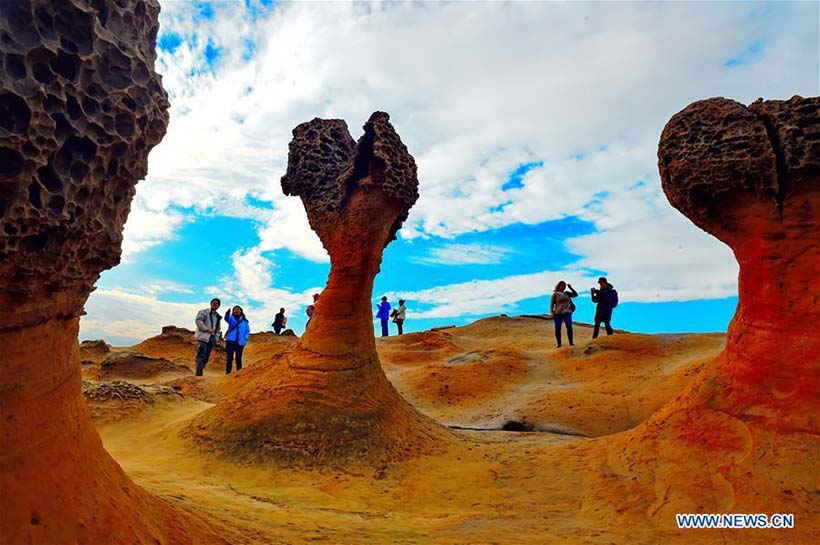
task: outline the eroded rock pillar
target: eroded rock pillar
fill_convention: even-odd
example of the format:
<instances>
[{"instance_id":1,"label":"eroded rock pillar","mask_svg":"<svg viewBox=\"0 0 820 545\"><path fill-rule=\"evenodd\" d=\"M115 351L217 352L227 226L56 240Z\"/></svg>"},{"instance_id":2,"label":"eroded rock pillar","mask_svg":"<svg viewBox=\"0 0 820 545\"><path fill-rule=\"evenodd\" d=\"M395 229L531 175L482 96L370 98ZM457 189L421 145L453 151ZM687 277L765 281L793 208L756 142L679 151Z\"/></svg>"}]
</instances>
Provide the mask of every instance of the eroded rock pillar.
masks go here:
<instances>
[{"instance_id":1,"label":"eroded rock pillar","mask_svg":"<svg viewBox=\"0 0 820 545\"><path fill-rule=\"evenodd\" d=\"M312 228L319 236L331 259L331 272L306 333L280 364L269 368L239 391L199 417L188 430L201 443L242 460L316 464L360 462L373 465L406 458L430 451L445 441L449 434L442 427L417 412L399 396L382 371L376 351L373 330L372 286L382 260L383 249L394 237L418 196L416 164L390 123L387 113L375 112L364 126L364 134L356 144L349 134L344 120L316 120L297 126L290 147L288 169L281 183L286 194L301 196Z\"/></svg>"},{"instance_id":2,"label":"eroded rock pillar","mask_svg":"<svg viewBox=\"0 0 820 545\"><path fill-rule=\"evenodd\" d=\"M195 534L201 542L220 542L207 537L208 529L133 484L103 448L82 396L77 340L79 316L99 274L119 262L123 227L138 180L146 175L148 152L163 138L168 120L168 100L154 67L159 5L155 0L82 1L3 0L0 10L0 309L0 440L0 540L1 544L138 543L189 543Z\"/></svg>"},{"instance_id":3,"label":"eroded rock pillar","mask_svg":"<svg viewBox=\"0 0 820 545\"><path fill-rule=\"evenodd\" d=\"M787 101L758 101L747 107L731 100L715 99L695 103L672 118L662 134L659 150L659 162L664 189L671 203L700 227L730 245L740 265L738 309L729 329L721 367L720 387L712 401L720 404L722 409L777 429L820 432L820 339L816 325L820 316L820 133L820 99L796 97Z\"/></svg>"}]
</instances>

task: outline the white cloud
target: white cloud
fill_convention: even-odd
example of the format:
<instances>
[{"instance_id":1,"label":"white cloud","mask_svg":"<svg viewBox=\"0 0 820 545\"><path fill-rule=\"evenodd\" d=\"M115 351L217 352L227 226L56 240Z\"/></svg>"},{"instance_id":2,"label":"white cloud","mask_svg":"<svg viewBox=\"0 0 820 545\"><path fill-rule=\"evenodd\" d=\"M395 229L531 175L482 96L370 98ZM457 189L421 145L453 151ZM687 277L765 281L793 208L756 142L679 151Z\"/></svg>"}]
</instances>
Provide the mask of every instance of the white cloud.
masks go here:
<instances>
[{"instance_id":1,"label":"white cloud","mask_svg":"<svg viewBox=\"0 0 820 545\"><path fill-rule=\"evenodd\" d=\"M173 204L254 214L263 233L288 233L275 243L265 236L266 248L287 248L312 260L326 259L306 221L296 221L279 187L292 126L316 116L348 119L354 134L373 109L387 109L419 164L421 197L403 234L410 237L431 234L448 237L519 222L534 223L576 214L607 227L629 220L630 209L610 209L604 219L590 205L599 191L622 192L641 178L657 188L655 149L664 121L689 102L706 96L727 95L749 102L760 95L777 97L816 92L818 64L806 44L817 43L816 5L780 5L774 13L759 15L759 3L708 4L665 3L571 4L540 3L366 4L291 3L277 5L270 16L252 20L240 3L217 4L214 21L193 20L194 5L165 2L161 29L197 39L195 44L185 41L173 55L163 52L158 63L174 105L169 133L151 157L151 175L138 191L151 210L163 210ZM750 65L728 69L722 64L754 41L765 43L762 58ZM545 166L527 174L523 188L501 191L506 178L521 162L544 160ZM210 38L223 54L213 71L204 69L203 50ZM272 202L275 211L254 211L236 204L250 194ZM251 60L243 60L247 39L257 44Z\"/></svg>"},{"instance_id":2,"label":"white cloud","mask_svg":"<svg viewBox=\"0 0 820 545\"><path fill-rule=\"evenodd\" d=\"M617 286L623 300L642 302L660 302L723 298L737 295L738 266L729 247L702 232L676 211L670 209L649 221L636 221L599 233L567 240L568 248L574 253L585 256L575 266L605 271L610 281Z\"/></svg>"},{"instance_id":3,"label":"white cloud","mask_svg":"<svg viewBox=\"0 0 820 545\"><path fill-rule=\"evenodd\" d=\"M595 279L589 272L577 269L570 268L560 271L546 271L530 274L517 275L491 280L478 280L448 285L407 293L403 292L399 295L414 305L419 303L432 306L427 310L412 313L415 319L460 317L505 312L509 310L519 301L550 294L559 280L564 279L575 286L580 291L579 286L591 285ZM391 298L397 298L399 294L391 294Z\"/></svg>"},{"instance_id":4,"label":"white cloud","mask_svg":"<svg viewBox=\"0 0 820 545\"><path fill-rule=\"evenodd\" d=\"M346 118L354 138L372 110L386 109L418 163L421 196L400 236L409 238L435 235L447 238L521 222L532 224L574 215L593 223L600 233L570 241L568 247L582 257L575 266L608 270L638 301L715 297L732 292L732 255L671 211L659 190L655 153L660 132L669 117L695 99L726 95L748 103L760 96L775 98L816 94L818 77L817 3L620 3L280 3L268 17L249 18L241 2L217 3L213 21L193 20L193 3L163 1L162 32L174 31L187 38L174 54L161 52L158 64L172 101L171 122L166 139L151 153L148 178L140 184L124 242L126 259L175 235L188 217L208 213L252 218L258 223L259 246L241 251L233 258L241 288L262 305L294 304L304 295L271 289L270 263L263 253L287 249L311 261L327 262L326 252L310 230L299 199L283 196L278 180L285 171L290 130L297 124L317 116ZM758 42L763 44L759 60L728 69L723 63ZM521 188L501 189L508 177L521 163L544 161L523 177ZM203 52L209 40L222 51L219 63L211 70L204 65ZM505 304L490 284L480 284L495 305ZM249 39L257 45L251 60L243 59ZM250 205L249 196L271 204L272 209Z\"/></svg>"},{"instance_id":5,"label":"white cloud","mask_svg":"<svg viewBox=\"0 0 820 545\"><path fill-rule=\"evenodd\" d=\"M415 261L422 263L453 265L484 264L498 264L505 260L512 250L501 246L475 243L448 243L431 250L428 255L416 258Z\"/></svg>"},{"instance_id":6,"label":"white cloud","mask_svg":"<svg viewBox=\"0 0 820 545\"><path fill-rule=\"evenodd\" d=\"M312 300L312 294L320 292L323 287L316 286L299 293L272 287L274 280L271 270L273 265L269 259L263 256L259 247L237 250L232 257L234 274L220 278L219 285L210 287L207 291L211 295L220 297L223 304L227 306L238 304L242 306L251 323L252 331L268 330L274 316L280 308L285 307L289 317L289 327L301 327L305 320L304 309Z\"/></svg>"},{"instance_id":7,"label":"white cloud","mask_svg":"<svg viewBox=\"0 0 820 545\"><path fill-rule=\"evenodd\" d=\"M127 292L121 290L97 289L86 305L87 316L82 318L80 324L80 339L104 338L107 342L119 345L128 345L135 344L146 338L159 334L162 325L173 325L193 329L196 312L207 304L174 303L157 300L153 294L147 295Z\"/></svg>"},{"instance_id":8,"label":"white cloud","mask_svg":"<svg viewBox=\"0 0 820 545\"><path fill-rule=\"evenodd\" d=\"M132 204L131 211L126 222L123 233L122 254L123 261L133 261L136 255L152 247L167 241L173 237L175 232L184 223L184 216L180 213L170 209L160 211L150 210L144 206L142 199L136 198Z\"/></svg>"}]
</instances>

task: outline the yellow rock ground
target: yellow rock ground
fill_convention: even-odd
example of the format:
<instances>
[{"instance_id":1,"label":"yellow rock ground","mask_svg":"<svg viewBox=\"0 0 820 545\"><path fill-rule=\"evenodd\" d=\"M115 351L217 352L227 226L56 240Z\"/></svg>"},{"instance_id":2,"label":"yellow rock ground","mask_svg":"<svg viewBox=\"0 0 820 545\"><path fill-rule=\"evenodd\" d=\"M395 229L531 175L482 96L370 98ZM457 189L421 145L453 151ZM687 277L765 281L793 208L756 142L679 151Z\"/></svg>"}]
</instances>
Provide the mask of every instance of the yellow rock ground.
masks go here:
<instances>
[{"instance_id":1,"label":"yellow rock ground","mask_svg":"<svg viewBox=\"0 0 820 545\"><path fill-rule=\"evenodd\" d=\"M157 378L183 394L182 400L158 402L121 420L98 424L106 448L136 482L180 507L203 514L236 543L428 543L432 544L525 543L812 543L817 535L817 522L792 530L677 531L670 509L621 494L623 482L615 483L615 473L623 472L607 448L619 432L635 427L686 387L699 370L721 351L724 335L617 335L592 342L590 328L576 325L576 346L555 349L549 322L533 318L489 318L461 328L407 335L377 341L385 372L403 396L425 413L448 425L482 430L457 430L459 440L438 453L387 467L345 467L310 470L234 464L196 449L178 435L189 421L264 366L277 364L277 355L289 350L295 339L255 334L247 351L246 369L225 378L222 357L218 352L203 379L184 376ZM134 350L191 366L193 346L154 338L139 344ZM511 420L540 431L524 432L495 431Z\"/></svg>"}]
</instances>

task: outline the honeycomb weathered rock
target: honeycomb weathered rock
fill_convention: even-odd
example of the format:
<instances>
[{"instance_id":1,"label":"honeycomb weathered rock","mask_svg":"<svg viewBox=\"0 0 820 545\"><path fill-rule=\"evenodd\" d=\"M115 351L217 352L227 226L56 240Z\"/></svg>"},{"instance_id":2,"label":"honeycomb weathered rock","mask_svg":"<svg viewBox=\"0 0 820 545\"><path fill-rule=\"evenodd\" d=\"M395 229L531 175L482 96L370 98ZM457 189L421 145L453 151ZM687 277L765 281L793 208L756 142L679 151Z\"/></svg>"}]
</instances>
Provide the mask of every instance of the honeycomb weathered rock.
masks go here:
<instances>
[{"instance_id":1,"label":"honeycomb weathered rock","mask_svg":"<svg viewBox=\"0 0 820 545\"><path fill-rule=\"evenodd\" d=\"M55 316L77 315L100 272L118 263L123 227L135 189L135 182L146 175L148 152L163 138L168 120L168 100L154 69L158 6L155 1L55 2L23 0L4 0L0 17L0 199L0 276L4 281L1 298L16 308L6 325L25 325Z\"/></svg>"},{"instance_id":2,"label":"honeycomb weathered rock","mask_svg":"<svg viewBox=\"0 0 820 545\"><path fill-rule=\"evenodd\" d=\"M146 175L148 152L163 138L168 120L168 101L154 68L159 6L156 0L2 0L0 7L0 305L9 310L0 324L0 482L0 540L4 543L60 544L77 543L223 543L204 523L181 512L136 486L103 448L83 398L77 337L80 313L100 273L118 263L123 229L137 181Z\"/></svg>"},{"instance_id":3,"label":"honeycomb weathered rock","mask_svg":"<svg viewBox=\"0 0 820 545\"><path fill-rule=\"evenodd\" d=\"M363 127L364 133L357 142L352 139L343 120L336 119L326 120L318 118L295 127L289 149L287 173L281 178L284 194L300 196L307 211L310 224L324 242L325 234L321 226L330 223L334 215L341 213L348 195L357 188L378 187L383 194L403 204L402 210L385 243L392 241L418 198L417 168L414 160L389 121L389 114L375 111Z\"/></svg>"}]
</instances>

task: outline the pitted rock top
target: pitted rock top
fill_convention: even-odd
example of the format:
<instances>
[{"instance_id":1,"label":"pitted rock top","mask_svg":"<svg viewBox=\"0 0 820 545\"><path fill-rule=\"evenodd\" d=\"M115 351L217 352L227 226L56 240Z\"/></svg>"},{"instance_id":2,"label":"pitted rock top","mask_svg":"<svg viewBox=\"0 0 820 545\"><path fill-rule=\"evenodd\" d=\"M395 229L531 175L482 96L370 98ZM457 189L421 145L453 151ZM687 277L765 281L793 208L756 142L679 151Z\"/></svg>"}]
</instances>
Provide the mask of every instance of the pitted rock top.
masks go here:
<instances>
[{"instance_id":1,"label":"pitted rock top","mask_svg":"<svg viewBox=\"0 0 820 545\"><path fill-rule=\"evenodd\" d=\"M664 130L659 144L658 159L663 189L671 203L700 227L727 241L735 235L741 236L736 227L747 215L753 214L761 219L779 222L795 212L800 206L789 207L790 200L818 189L820 169L820 97L804 98L796 96L789 100L757 101L748 107L731 100L716 98L695 102L671 118ZM752 202L755 206L754 210L747 208Z\"/></svg>"},{"instance_id":2,"label":"pitted rock top","mask_svg":"<svg viewBox=\"0 0 820 545\"><path fill-rule=\"evenodd\" d=\"M788 100L765 100L760 99L749 106L749 110L764 122L769 129L769 136L781 159L778 166L781 176L780 182L785 186L780 188L784 198L809 189L820 189L820 109L820 97L805 98L796 96Z\"/></svg>"},{"instance_id":3,"label":"pitted rock top","mask_svg":"<svg viewBox=\"0 0 820 545\"><path fill-rule=\"evenodd\" d=\"M403 203L404 210L393 232L397 230L418 197L417 167L414 160L389 121L389 115L383 112L375 112L364 126L364 133L358 142L354 142L344 121L337 119L323 120L318 118L295 127L289 149L287 173L281 180L284 194L301 196L313 225L320 218L316 216L339 212L344 206L346 196L359 186L367 190L373 187L378 188L388 196Z\"/></svg>"},{"instance_id":4,"label":"pitted rock top","mask_svg":"<svg viewBox=\"0 0 820 545\"><path fill-rule=\"evenodd\" d=\"M122 230L138 180L146 176L148 152L163 138L168 120L168 99L154 68L159 6L156 0L100 0L92 2L56 2L45 0L4 0L0 16L0 260L0 299L40 301L40 308L24 321L38 320L55 313L78 313L100 272L119 263ZM48 301L58 293L63 293L63 306Z\"/></svg>"},{"instance_id":5,"label":"pitted rock top","mask_svg":"<svg viewBox=\"0 0 820 545\"><path fill-rule=\"evenodd\" d=\"M283 191L286 195L299 195L309 210L322 210L333 213L339 207L343 198L343 188L339 177L353 157L356 145L348 130L346 123L340 119L315 119L298 125L293 131L293 138L289 145L288 164L286 173L281 180Z\"/></svg>"},{"instance_id":6,"label":"pitted rock top","mask_svg":"<svg viewBox=\"0 0 820 545\"><path fill-rule=\"evenodd\" d=\"M406 207L406 211L413 206L418 198L418 186L417 167L414 159L389 121L389 115L384 112L374 112L363 127L364 133L357 143L356 154L353 161L341 176L348 186L369 176L371 181L389 196L402 202Z\"/></svg>"},{"instance_id":7,"label":"pitted rock top","mask_svg":"<svg viewBox=\"0 0 820 545\"><path fill-rule=\"evenodd\" d=\"M740 103L722 97L695 102L672 117L665 127L660 140L658 153L659 167L663 189L670 203L700 227L712 233L716 222L730 219L736 205L741 203L744 197L755 199L770 199L774 209L778 188L776 158L764 123Z\"/></svg>"}]
</instances>

